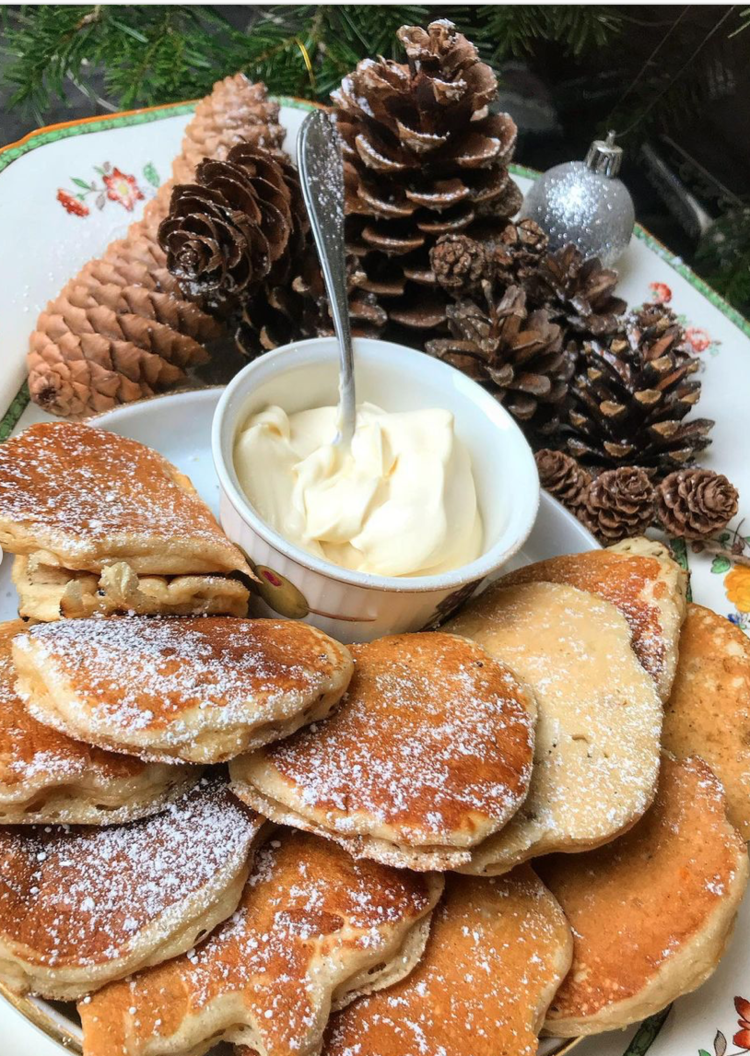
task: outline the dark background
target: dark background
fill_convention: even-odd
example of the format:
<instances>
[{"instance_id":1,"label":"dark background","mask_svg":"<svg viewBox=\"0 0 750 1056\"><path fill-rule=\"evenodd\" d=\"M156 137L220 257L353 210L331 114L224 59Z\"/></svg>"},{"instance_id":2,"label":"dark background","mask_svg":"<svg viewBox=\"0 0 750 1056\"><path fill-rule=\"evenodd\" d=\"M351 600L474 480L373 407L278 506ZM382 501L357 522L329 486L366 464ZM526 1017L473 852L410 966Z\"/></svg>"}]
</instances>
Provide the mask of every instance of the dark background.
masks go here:
<instances>
[{"instance_id":1,"label":"dark background","mask_svg":"<svg viewBox=\"0 0 750 1056\"><path fill-rule=\"evenodd\" d=\"M601 11L602 32L562 28L564 18L556 4L544 10L532 5L493 5L495 23L489 23L481 53L492 61L501 78L501 108L510 111L520 128L516 162L543 170L559 162L583 157L591 140L610 126L626 133L620 141L627 151L622 176L634 198L638 220L710 281L739 309L750 315L750 8L709 5L586 6L585 16ZM60 98L53 94L45 104L33 99L10 105L15 86L0 87L0 143L13 141L40 124L104 113L129 105L165 102L185 96L185 84L166 85L150 97L148 78L140 90L143 98L126 99L106 82L104 66L88 62L76 86L65 80ZM253 39L254 29L269 10L255 4L203 8L218 19L200 32L222 34L221 21L234 33ZM5 8L6 27L0 51L0 76L18 81L19 45L12 32L25 18L22 7ZM412 10L425 16L452 16L461 28L490 11L477 4ZM281 27L306 13L331 9L277 6L272 10ZM295 94L326 95L321 79L315 88L302 82ZM364 4L339 7L368 22ZM286 69L266 76L272 91L276 75L288 91ZM300 57L292 44L289 62Z\"/></svg>"}]
</instances>

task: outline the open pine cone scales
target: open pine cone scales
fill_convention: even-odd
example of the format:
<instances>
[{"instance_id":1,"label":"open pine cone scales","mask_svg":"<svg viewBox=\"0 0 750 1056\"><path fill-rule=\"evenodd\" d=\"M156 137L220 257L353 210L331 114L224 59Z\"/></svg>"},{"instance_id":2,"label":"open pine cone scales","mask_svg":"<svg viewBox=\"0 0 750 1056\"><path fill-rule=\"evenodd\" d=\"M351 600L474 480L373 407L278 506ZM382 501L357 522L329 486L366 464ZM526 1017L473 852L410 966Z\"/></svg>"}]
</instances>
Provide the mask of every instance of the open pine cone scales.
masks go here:
<instances>
[{"instance_id":1,"label":"open pine cone scales","mask_svg":"<svg viewBox=\"0 0 750 1056\"><path fill-rule=\"evenodd\" d=\"M618 281L617 271L603 267L597 258L586 259L572 243L557 251L541 256L526 285L531 303L536 307L544 307L551 317L576 333L599 336L614 332L620 324L620 317L626 308L626 302L613 294Z\"/></svg>"},{"instance_id":2,"label":"open pine cone scales","mask_svg":"<svg viewBox=\"0 0 750 1056\"><path fill-rule=\"evenodd\" d=\"M185 295L215 313L225 314L236 307L240 297L249 295L271 276L272 270L285 272L284 259L288 253L295 225L306 229L307 221L298 199L299 189L287 159L239 143L229 151L224 161L206 160L197 167L194 183L176 186L173 192L169 215L159 226L159 241L167 256L167 266Z\"/></svg>"},{"instance_id":3,"label":"open pine cone scales","mask_svg":"<svg viewBox=\"0 0 750 1056\"><path fill-rule=\"evenodd\" d=\"M279 122L279 103L269 100L265 84L253 83L241 72L216 83L213 92L199 102L182 142L181 153L172 166L175 183L191 182L198 164L205 158L223 159L234 144L244 142L253 147L269 150L280 149L284 138L284 131Z\"/></svg>"},{"instance_id":4,"label":"open pine cone scales","mask_svg":"<svg viewBox=\"0 0 750 1056\"><path fill-rule=\"evenodd\" d=\"M218 82L210 96L199 104L183 138L182 152L173 165L173 179L164 184L146 206L142 219L132 224L124 238L111 243L102 256L87 263L40 315L30 341L28 361L31 398L52 413L76 419L188 383L188 371L209 359L205 345L219 335L218 325L184 297L177 282L166 269L166 256L155 238L158 227L168 211L174 179L192 179L196 164L207 155L223 158L238 140L248 139L278 150L284 135L277 121L278 105L268 101L264 86L251 84L243 74Z\"/></svg>"},{"instance_id":5,"label":"open pine cone scales","mask_svg":"<svg viewBox=\"0 0 750 1056\"><path fill-rule=\"evenodd\" d=\"M499 301L494 297L490 283L486 279L482 284L485 303L465 299L448 306L447 312L453 337L428 341L426 348L429 353L457 367L483 385L520 421L530 423L535 432L546 433L555 429L573 366L570 357L563 348L560 328L550 321L544 310L527 311L525 292L518 287L511 285Z\"/></svg>"},{"instance_id":6,"label":"open pine cone scales","mask_svg":"<svg viewBox=\"0 0 750 1056\"><path fill-rule=\"evenodd\" d=\"M479 61L476 48L449 23L441 20L424 29L405 26L397 33L407 52L408 65L386 60L364 60L333 95L337 125L343 141L347 183L348 245L363 261L368 278L364 288L380 299L394 323L428 330L445 322L447 297L437 284L430 264L429 251L441 235L487 227L514 214L521 204L521 196L506 167L515 145L516 127L508 114L489 114L488 105L497 95L497 81L490 67Z\"/></svg>"},{"instance_id":7,"label":"open pine cone scales","mask_svg":"<svg viewBox=\"0 0 750 1056\"><path fill-rule=\"evenodd\" d=\"M710 445L709 433L714 423L704 417L684 421L697 402L700 394L700 382L695 376L700 363L683 342L684 332L672 313L661 306L648 305L629 315L621 329L599 342L592 341L584 345L577 371L571 385L571 408L569 412L566 441L569 452L586 464L597 467L612 468L637 462L659 479L671 471L693 463L697 454Z\"/></svg>"}]
</instances>

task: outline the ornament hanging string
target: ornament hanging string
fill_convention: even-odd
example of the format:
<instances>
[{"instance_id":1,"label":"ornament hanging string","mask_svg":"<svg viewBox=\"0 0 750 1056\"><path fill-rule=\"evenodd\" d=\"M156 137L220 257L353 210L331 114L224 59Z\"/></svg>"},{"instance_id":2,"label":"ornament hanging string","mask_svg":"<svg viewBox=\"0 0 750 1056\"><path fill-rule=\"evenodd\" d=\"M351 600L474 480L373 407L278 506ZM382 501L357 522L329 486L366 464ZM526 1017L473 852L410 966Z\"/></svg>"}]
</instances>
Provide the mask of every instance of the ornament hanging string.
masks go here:
<instances>
[{"instance_id":1,"label":"ornament hanging string","mask_svg":"<svg viewBox=\"0 0 750 1056\"><path fill-rule=\"evenodd\" d=\"M621 139L630 134L656 106L672 88L689 68L703 49L735 11L736 5L732 5L707 33L685 62L657 95L651 101L644 111L623 131L616 133L616 138ZM672 34L689 10L691 5L687 5L673 23L648 57L619 101L618 106L622 104L631 93ZM614 108L606 124L610 123Z\"/></svg>"}]
</instances>

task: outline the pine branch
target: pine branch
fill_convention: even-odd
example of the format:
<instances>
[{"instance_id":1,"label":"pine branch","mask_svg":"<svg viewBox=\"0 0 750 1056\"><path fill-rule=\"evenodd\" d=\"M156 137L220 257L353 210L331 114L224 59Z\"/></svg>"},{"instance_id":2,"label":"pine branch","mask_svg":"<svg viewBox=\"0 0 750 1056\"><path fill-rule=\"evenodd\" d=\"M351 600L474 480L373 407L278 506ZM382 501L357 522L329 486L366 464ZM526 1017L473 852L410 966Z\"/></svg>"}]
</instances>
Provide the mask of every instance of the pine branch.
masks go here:
<instances>
[{"instance_id":1,"label":"pine branch","mask_svg":"<svg viewBox=\"0 0 750 1056\"><path fill-rule=\"evenodd\" d=\"M524 57L532 54L536 43L544 41L559 45L566 54L575 57L590 49L601 48L617 37L624 23L623 15L615 7L604 5L559 5L497 4L493 5L466 5L455 10L455 21L460 25L465 25L469 35L485 45L485 51L490 61L498 62L509 57Z\"/></svg>"},{"instance_id":2,"label":"pine branch","mask_svg":"<svg viewBox=\"0 0 750 1056\"><path fill-rule=\"evenodd\" d=\"M750 28L750 6L740 11L738 16L739 18L740 24L730 36L735 36L744 31Z\"/></svg>"},{"instance_id":3,"label":"pine branch","mask_svg":"<svg viewBox=\"0 0 750 1056\"><path fill-rule=\"evenodd\" d=\"M712 225L699 244L695 264L699 274L737 309L750 318L750 204L729 211Z\"/></svg>"},{"instance_id":4,"label":"pine branch","mask_svg":"<svg viewBox=\"0 0 750 1056\"><path fill-rule=\"evenodd\" d=\"M5 79L12 89L11 105L30 108L41 122L54 97L62 97L69 82L86 91L92 71L103 68L106 90L113 104L126 108L188 98L206 93L215 80L240 69L265 82L273 93L324 99L358 61L370 56L401 57L401 49L395 34L402 24L425 24L433 17L445 17L445 9L419 5L327 5L255 6L255 19L245 33L234 29L212 8L200 5L43 5L4 9L4 50L13 57ZM496 62L509 54L528 54L537 40L552 40L574 55L614 37L622 18L614 9L601 6L464 5L450 10L451 18L476 41L485 56Z\"/></svg>"}]
</instances>

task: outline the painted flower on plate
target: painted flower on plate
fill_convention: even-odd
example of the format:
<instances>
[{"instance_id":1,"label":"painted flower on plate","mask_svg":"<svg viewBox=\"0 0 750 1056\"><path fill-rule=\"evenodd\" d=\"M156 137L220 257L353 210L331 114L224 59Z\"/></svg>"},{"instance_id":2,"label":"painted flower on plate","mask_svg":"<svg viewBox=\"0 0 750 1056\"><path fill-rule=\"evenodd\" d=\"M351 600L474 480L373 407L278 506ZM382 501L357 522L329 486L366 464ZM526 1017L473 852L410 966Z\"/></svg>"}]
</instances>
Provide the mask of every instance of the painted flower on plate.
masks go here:
<instances>
[{"instance_id":1,"label":"painted flower on plate","mask_svg":"<svg viewBox=\"0 0 750 1056\"><path fill-rule=\"evenodd\" d=\"M710 347L713 342L709 334L703 328L690 326L686 328L685 335L687 341L695 353L701 353Z\"/></svg>"},{"instance_id":2,"label":"painted flower on plate","mask_svg":"<svg viewBox=\"0 0 750 1056\"><path fill-rule=\"evenodd\" d=\"M652 292L652 299L658 303L667 304L672 300L672 293L671 289L667 284L660 282L651 282L648 287Z\"/></svg>"},{"instance_id":3,"label":"painted flower on plate","mask_svg":"<svg viewBox=\"0 0 750 1056\"><path fill-rule=\"evenodd\" d=\"M734 1044L745 1050L750 1050L750 1001L740 997L735 997L735 1008L738 1014L740 1030L734 1035L733 1040Z\"/></svg>"},{"instance_id":4,"label":"painted flower on plate","mask_svg":"<svg viewBox=\"0 0 750 1056\"><path fill-rule=\"evenodd\" d=\"M117 201L125 207L128 211L132 211L136 202L144 198L144 195L138 186L135 176L126 174L116 167L110 173L103 175L102 179L107 189L107 197L111 200Z\"/></svg>"},{"instance_id":5,"label":"painted flower on plate","mask_svg":"<svg viewBox=\"0 0 750 1056\"><path fill-rule=\"evenodd\" d=\"M733 603L740 612L750 613L750 567L736 565L725 575L724 585L727 598Z\"/></svg>"},{"instance_id":6,"label":"painted flower on plate","mask_svg":"<svg viewBox=\"0 0 750 1056\"><path fill-rule=\"evenodd\" d=\"M57 199L66 211L71 215L82 217L89 215L90 210L84 203L73 195L63 189L59 189L57 193Z\"/></svg>"}]
</instances>

